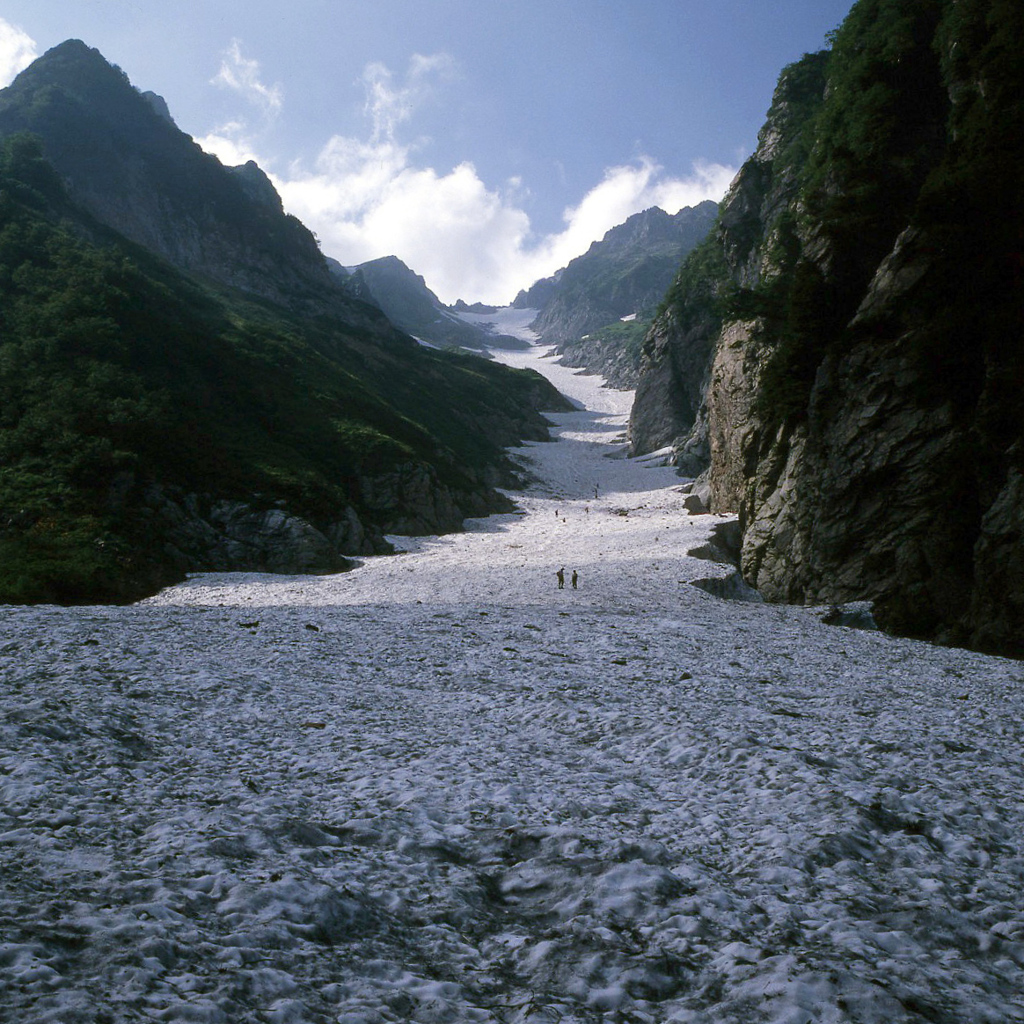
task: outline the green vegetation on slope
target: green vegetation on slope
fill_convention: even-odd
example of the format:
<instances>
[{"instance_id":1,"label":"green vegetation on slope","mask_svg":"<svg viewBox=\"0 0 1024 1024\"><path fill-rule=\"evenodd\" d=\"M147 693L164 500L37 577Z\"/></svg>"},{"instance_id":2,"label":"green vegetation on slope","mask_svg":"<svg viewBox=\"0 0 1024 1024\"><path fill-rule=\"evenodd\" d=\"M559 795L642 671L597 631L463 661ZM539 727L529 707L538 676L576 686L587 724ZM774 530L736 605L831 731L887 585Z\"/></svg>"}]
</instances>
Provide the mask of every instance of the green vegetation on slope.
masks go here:
<instances>
[{"instance_id":1,"label":"green vegetation on slope","mask_svg":"<svg viewBox=\"0 0 1024 1024\"><path fill-rule=\"evenodd\" d=\"M8 138L0 158L0 602L105 600L137 597L168 577L159 537L149 536L145 519L137 515L146 485L154 482L208 495L281 505L317 523L358 502L359 478L413 462L428 463L454 491L481 489L475 471L496 464L539 388L535 378L478 360L404 347L400 359L333 320L301 321L277 307L207 289L184 278L169 265L89 222L77 221L59 182L31 137Z\"/></svg>"},{"instance_id":2,"label":"green vegetation on slope","mask_svg":"<svg viewBox=\"0 0 1024 1024\"><path fill-rule=\"evenodd\" d=\"M908 225L926 236L933 267L917 289L915 308L934 306L929 328L913 336L930 370L934 401L945 401L955 387L960 402L970 407L984 386L984 364L962 340L973 333L991 348L1016 337L1020 318L1011 297L1020 272L1021 189L1010 182L1020 178L1024 135L1020 81L1021 8L1011 2L928 0L909 5L896 0L860 0L833 36L831 51L808 55L782 72L769 120L783 140L767 166L747 165L741 174L788 184L794 197L766 224L759 209L718 225L707 245L691 254L666 297L666 305L682 322L720 315L726 319L759 319L772 350L761 376L757 412L770 425L806 418L814 377L826 354L850 342L849 326L879 266ZM736 284L738 269L759 246L773 272L749 287ZM885 333L899 325L862 322L857 329ZM757 180L750 191L766 195L769 182Z\"/></svg>"},{"instance_id":3,"label":"green vegetation on slope","mask_svg":"<svg viewBox=\"0 0 1024 1024\"><path fill-rule=\"evenodd\" d=\"M685 333L706 321L720 326L726 311L725 301L734 290L729 279L728 265L723 252L721 236L717 228L686 257L656 314L660 316L666 312L671 312Z\"/></svg>"}]
</instances>

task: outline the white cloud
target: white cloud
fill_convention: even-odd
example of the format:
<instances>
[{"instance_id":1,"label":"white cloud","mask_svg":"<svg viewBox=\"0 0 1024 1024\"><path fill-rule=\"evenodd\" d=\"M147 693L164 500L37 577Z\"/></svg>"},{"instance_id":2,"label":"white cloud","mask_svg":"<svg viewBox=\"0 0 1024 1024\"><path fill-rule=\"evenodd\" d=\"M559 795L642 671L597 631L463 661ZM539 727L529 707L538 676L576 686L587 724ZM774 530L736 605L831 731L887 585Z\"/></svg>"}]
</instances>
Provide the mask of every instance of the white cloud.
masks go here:
<instances>
[{"instance_id":1,"label":"white cloud","mask_svg":"<svg viewBox=\"0 0 1024 1024\"><path fill-rule=\"evenodd\" d=\"M562 232L548 236L531 254L538 265L550 267L536 276L546 276L586 250L592 242L603 237L605 232L641 210L657 206L673 214L684 207L693 206L707 199L720 200L736 173L736 169L717 164L696 163L690 176L683 178L664 177L664 170L648 157L640 157L635 164L620 166L606 170L603 180L588 192L580 204L564 212L565 227Z\"/></svg>"},{"instance_id":2,"label":"white cloud","mask_svg":"<svg viewBox=\"0 0 1024 1024\"><path fill-rule=\"evenodd\" d=\"M287 209L316 231L325 252L350 265L393 253L426 278L428 285L446 302L460 297L510 300L508 281L518 281L514 268L521 260L529 228L529 216L497 192L486 188L471 163L462 163L447 174L409 165L407 150L390 142L376 146L335 138L321 154L314 174L293 173L289 178L274 178Z\"/></svg>"},{"instance_id":3,"label":"white cloud","mask_svg":"<svg viewBox=\"0 0 1024 1024\"><path fill-rule=\"evenodd\" d=\"M391 71L382 63L371 63L365 68L362 80L366 93L365 111L373 122L372 141L393 140L397 126L411 117L414 111L433 95L434 87L433 79L445 80L455 76L456 65L448 54L423 55L413 54L404 86L396 86Z\"/></svg>"},{"instance_id":4,"label":"white cloud","mask_svg":"<svg viewBox=\"0 0 1024 1024\"><path fill-rule=\"evenodd\" d=\"M255 144L247 135L245 122L228 122L205 136L195 140L203 150L217 156L225 166L236 166L253 160L259 163L260 158L255 148Z\"/></svg>"},{"instance_id":5,"label":"white cloud","mask_svg":"<svg viewBox=\"0 0 1024 1024\"><path fill-rule=\"evenodd\" d=\"M235 39L223 53L221 67L210 83L233 91L262 114L258 127L254 129L246 118L237 118L218 127L208 134L195 140L204 150L215 155L227 166L235 166L253 160L261 163L257 150L259 136L273 123L283 107L283 91L280 85L267 86L261 79L259 62L243 55L240 41Z\"/></svg>"},{"instance_id":6,"label":"white cloud","mask_svg":"<svg viewBox=\"0 0 1024 1024\"><path fill-rule=\"evenodd\" d=\"M444 302L460 298L498 303L509 302L520 289L564 266L633 213L657 205L673 213L708 198L720 200L736 172L733 167L699 164L687 178L669 177L651 160L644 158L634 164L610 169L577 206L564 212L564 229L540 239L532 238L529 217L519 204L522 183L512 180L504 191L487 187L471 163L462 163L446 174L410 163L411 151L393 142L375 144L334 137L321 154L312 173L294 166L287 175L273 179L287 208L317 232L325 252L348 266L394 253L423 277Z\"/></svg>"},{"instance_id":7,"label":"white cloud","mask_svg":"<svg viewBox=\"0 0 1024 1024\"><path fill-rule=\"evenodd\" d=\"M715 164L696 164L687 177L669 176L654 160L642 156L632 163L611 168L577 205L565 211L562 230L537 239L523 206L529 190L521 179L511 179L500 188L486 185L471 162L464 162L446 172L416 164L416 149L397 140L397 129L434 95L436 84L457 72L450 56L414 56L402 84L381 64L369 64L362 78L370 127L369 140L333 136L310 167L297 163L271 176L286 207L319 235L324 252L347 266L394 254L422 276L443 301L507 302L539 278L552 274L633 213L657 205L671 213L706 199L721 199L736 169ZM230 165L258 158L244 122L234 122L197 141ZM236 45L231 55L236 80L242 80L239 66L258 84L258 64L243 59ZM251 87L232 86L253 97L261 95Z\"/></svg>"},{"instance_id":8,"label":"white cloud","mask_svg":"<svg viewBox=\"0 0 1024 1024\"><path fill-rule=\"evenodd\" d=\"M0 87L8 86L15 76L39 56L36 43L21 29L0 18Z\"/></svg>"},{"instance_id":9,"label":"white cloud","mask_svg":"<svg viewBox=\"0 0 1024 1024\"><path fill-rule=\"evenodd\" d=\"M267 86L260 80L260 66L258 61L245 58L242 53L240 40L235 39L222 56L221 68L210 83L231 89L237 92L268 115L276 114L281 109L283 97L280 85Z\"/></svg>"}]
</instances>

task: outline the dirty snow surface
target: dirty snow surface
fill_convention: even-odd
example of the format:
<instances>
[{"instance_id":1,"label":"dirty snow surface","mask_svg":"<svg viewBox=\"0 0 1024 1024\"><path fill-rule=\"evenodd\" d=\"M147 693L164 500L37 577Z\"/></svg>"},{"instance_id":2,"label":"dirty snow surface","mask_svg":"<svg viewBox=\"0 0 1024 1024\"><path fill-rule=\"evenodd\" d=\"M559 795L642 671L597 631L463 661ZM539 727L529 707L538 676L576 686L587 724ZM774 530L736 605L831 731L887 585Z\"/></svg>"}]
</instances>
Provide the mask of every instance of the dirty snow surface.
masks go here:
<instances>
[{"instance_id":1,"label":"dirty snow surface","mask_svg":"<svg viewBox=\"0 0 1024 1024\"><path fill-rule=\"evenodd\" d=\"M402 541L405 552L333 577L201 576L131 608L0 608L0 1020L15 1022L340 1022L771 1022L775 1024L1024 1021L1023 665L821 623L821 611L718 600L689 582L729 574L729 566L688 556L723 519L686 515L673 471L620 457L629 394L604 389L533 351L499 358L543 367L582 409L556 417L559 440L517 453L536 478L514 514L473 522L463 535Z\"/></svg>"}]
</instances>

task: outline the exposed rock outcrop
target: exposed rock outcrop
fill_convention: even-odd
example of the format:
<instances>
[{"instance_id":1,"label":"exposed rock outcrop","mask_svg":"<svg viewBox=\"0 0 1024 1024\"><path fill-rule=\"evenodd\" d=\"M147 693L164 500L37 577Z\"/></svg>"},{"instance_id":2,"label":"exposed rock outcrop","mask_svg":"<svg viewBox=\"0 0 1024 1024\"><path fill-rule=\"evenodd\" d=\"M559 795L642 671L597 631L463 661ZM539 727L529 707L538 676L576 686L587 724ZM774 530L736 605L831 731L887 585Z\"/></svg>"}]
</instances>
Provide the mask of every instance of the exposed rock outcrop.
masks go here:
<instances>
[{"instance_id":1,"label":"exposed rock outcrop","mask_svg":"<svg viewBox=\"0 0 1024 1024\"><path fill-rule=\"evenodd\" d=\"M743 575L766 599L817 604L870 600L883 629L1024 655L1024 458L1024 423L1018 394L1024 386L1024 282L1019 251L1024 229L1022 72L1008 55L1024 35L1024 14L1017 6L946 0L911 7L859 0L835 38L832 52L809 56L784 71L756 151L729 190L710 240L686 262L650 335L630 434L639 452L674 442L678 461L691 476L703 457L712 510L740 512Z\"/></svg>"},{"instance_id":2,"label":"exposed rock outcrop","mask_svg":"<svg viewBox=\"0 0 1024 1024\"><path fill-rule=\"evenodd\" d=\"M352 505L337 510L329 520L312 522L281 507L261 508L250 502L216 498L157 485L147 486L142 502L153 536L161 538L164 559L183 573L197 571L247 571L289 574L341 572L353 565L347 556L379 555L393 551L384 534L428 535L459 530L465 517L512 510L512 502L482 486L477 492L462 491L456 497L426 465L411 463L386 473L358 478L356 485L363 516Z\"/></svg>"},{"instance_id":3,"label":"exposed rock outcrop","mask_svg":"<svg viewBox=\"0 0 1024 1024\"><path fill-rule=\"evenodd\" d=\"M221 500L213 501L194 494L184 495L153 487L147 495L147 506L163 539L165 559L181 571L247 571L292 574L338 572L350 565L341 554L346 538L329 536L305 520L280 509L259 510L243 502ZM347 534L353 525L343 519L339 524Z\"/></svg>"}]
</instances>

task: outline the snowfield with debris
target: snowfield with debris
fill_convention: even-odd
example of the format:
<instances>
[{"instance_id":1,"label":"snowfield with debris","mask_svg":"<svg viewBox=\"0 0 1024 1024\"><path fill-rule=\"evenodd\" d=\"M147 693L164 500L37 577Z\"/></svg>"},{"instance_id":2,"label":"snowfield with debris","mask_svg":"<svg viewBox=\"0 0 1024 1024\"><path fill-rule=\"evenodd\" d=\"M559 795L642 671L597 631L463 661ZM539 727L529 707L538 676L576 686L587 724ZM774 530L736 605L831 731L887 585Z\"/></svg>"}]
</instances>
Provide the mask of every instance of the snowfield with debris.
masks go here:
<instances>
[{"instance_id":1,"label":"snowfield with debris","mask_svg":"<svg viewBox=\"0 0 1024 1024\"><path fill-rule=\"evenodd\" d=\"M130 608L0 608L0 1020L15 1022L339 1022L662 1022L771 1024L1003 1024L1024 1019L1024 664L823 624L823 610L719 600L706 589L728 591L732 566L687 552L714 553L722 517L687 514L676 475L653 460L625 459L622 435L632 394L603 389L536 349L497 357L544 370L581 408L555 417L558 440L515 453L535 479L512 514L470 522L464 535L399 540L403 552L328 578L205 574Z\"/></svg>"}]
</instances>

